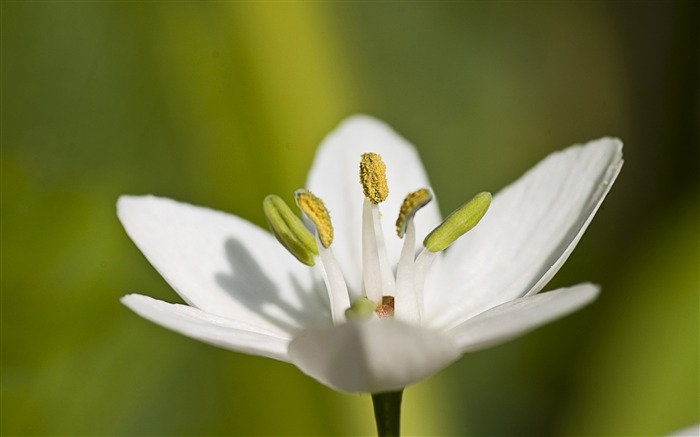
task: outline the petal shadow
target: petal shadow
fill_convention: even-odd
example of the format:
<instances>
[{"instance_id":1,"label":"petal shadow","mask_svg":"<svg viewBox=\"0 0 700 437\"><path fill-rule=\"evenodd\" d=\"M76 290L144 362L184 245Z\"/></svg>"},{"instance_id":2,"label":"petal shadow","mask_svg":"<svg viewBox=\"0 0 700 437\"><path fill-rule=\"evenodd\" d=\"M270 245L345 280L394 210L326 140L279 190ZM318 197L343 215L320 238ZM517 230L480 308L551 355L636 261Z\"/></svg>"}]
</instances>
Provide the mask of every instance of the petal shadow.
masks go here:
<instances>
[{"instance_id":1,"label":"petal shadow","mask_svg":"<svg viewBox=\"0 0 700 437\"><path fill-rule=\"evenodd\" d=\"M237 238L231 237L225 241L224 247L225 255L230 267L230 271L216 273L215 278L217 284L237 301L266 320L288 332L294 333L313 324L317 324L325 319L330 320L330 313L322 284L313 272L309 271L311 287L302 283L302 279L290 275L289 287L284 288L270 279L268 275L260 268L259 261L251 253L244 243Z\"/></svg>"}]
</instances>

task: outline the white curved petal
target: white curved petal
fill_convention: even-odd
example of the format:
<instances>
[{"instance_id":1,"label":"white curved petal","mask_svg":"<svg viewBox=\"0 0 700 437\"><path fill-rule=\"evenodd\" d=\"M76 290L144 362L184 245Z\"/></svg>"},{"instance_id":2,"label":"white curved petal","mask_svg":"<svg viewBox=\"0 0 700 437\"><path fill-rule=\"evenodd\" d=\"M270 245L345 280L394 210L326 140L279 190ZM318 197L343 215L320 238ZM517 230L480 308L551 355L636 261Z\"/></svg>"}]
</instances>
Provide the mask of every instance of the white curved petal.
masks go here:
<instances>
[{"instance_id":1,"label":"white curved petal","mask_svg":"<svg viewBox=\"0 0 700 437\"><path fill-rule=\"evenodd\" d=\"M242 219L225 213L153 196L121 196L118 202L118 215L128 234L155 268L187 303L209 313L233 319L277 333L292 333L321 319L330 320L326 294L318 291L309 268L301 264L280 245L270 234Z\"/></svg>"},{"instance_id":2,"label":"white curved petal","mask_svg":"<svg viewBox=\"0 0 700 437\"><path fill-rule=\"evenodd\" d=\"M421 380L451 363L461 355L449 337L440 333L393 320L377 320L366 322L351 322L331 328L315 328L304 331L292 341L289 347L289 355L291 362L300 368L303 372L322 383L336 390L347 392L368 392L375 393L396 390Z\"/></svg>"},{"instance_id":3,"label":"white curved petal","mask_svg":"<svg viewBox=\"0 0 700 437\"><path fill-rule=\"evenodd\" d=\"M433 324L442 327L451 325L455 319L477 314L490 307L518 297L539 292L558 270L574 248L611 187L622 166L622 144L618 139L605 138L583 145L578 145L550 155L517 181L494 196L490 209L476 228L456 242L446 253L440 269L432 269L425 295L432 297L432 301L427 301L428 312L435 317Z\"/></svg>"},{"instance_id":4,"label":"white curved petal","mask_svg":"<svg viewBox=\"0 0 700 437\"><path fill-rule=\"evenodd\" d=\"M121 299L122 303L141 316L155 323L189 337L220 347L238 352L266 357L288 362L287 349L290 338L233 320L210 314L195 308L179 304L172 304L141 295L133 294L125 296Z\"/></svg>"},{"instance_id":5,"label":"white curved petal","mask_svg":"<svg viewBox=\"0 0 700 437\"><path fill-rule=\"evenodd\" d=\"M696 437L700 436L700 425L696 425L677 431L670 435L669 437L691 437L695 436Z\"/></svg>"},{"instance_id":6,"label":"white curved petal","mask_svg":"<svg viewBox=\"0 0 700 437\"><path fill-rule=\"evenodd\" d=\"M519 298L490 309L446 331L458 345L462 352L468 352L501 343L568 314L592 302L598 296L599 288L595 285L587 283L575 286L535 295Z\"/></svg>"},{"instance_id":7,"label":"white curved petal","mask_svg":"<svg viewBox=\"0 0 700 437\"><path fill-rule=\"evenodd\" d=\"M367 116L355 116L346 120L324 139L318 150L307 180L307 188L323 199L330 212L335 232L333 249L342 267L350 288L356 293L361 289L361 231L363 192L359 180L359 165L361 154L368 152L379 153L386 164L389 196L380 206L383 216L382 222L390 263L395 266L398 261L402 242L396 235L394 225L402 201L407 194L420 188L430 188L428 179L416 150L388 126L380 121ZM436 200L418 212L415 220L418 236L425 235L441 222Z\"/></svg>"}]
</instances>

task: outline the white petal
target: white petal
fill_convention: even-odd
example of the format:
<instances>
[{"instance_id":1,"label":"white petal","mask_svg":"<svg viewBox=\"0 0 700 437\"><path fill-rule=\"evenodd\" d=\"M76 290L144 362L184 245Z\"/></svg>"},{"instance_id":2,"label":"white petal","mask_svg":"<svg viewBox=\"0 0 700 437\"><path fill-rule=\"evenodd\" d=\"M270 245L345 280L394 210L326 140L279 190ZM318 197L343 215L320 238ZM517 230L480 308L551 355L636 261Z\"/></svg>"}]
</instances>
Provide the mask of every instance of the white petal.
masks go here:
<instances>
[{"instance_id":1,"label":"white petal","mask_svg":"<svg viewBox=\"0 0 700 437\"><path fill-rule=\"evenodd\" d=\"M670 435L670 437L690 437L694 436L696 437L700 437L700 425L695 425L690 427L677 431Z\"/></svg>"},{"instance_id":2,"label":"white petal","mask_svg":"<svg viewBox=\"0 0 700 437\"><path fill-rule=\"evenodd\" d=\"M389 196L380 206L383 217L382 223L390 263L395 266L398 261L402 243L396 235L394 225L402 201L407 194L420 188L430 188L428 179L416 150L405 140L384 123L368 116L355 116L346 120L334 131L325 138L318 150L307 181L307 188L323 199L330 212L335 232L333 249L343 269L350 288L357 293L361 288L361 231L363 192L359 180L359 165L361 154L368 152L379 153L386 164ZM437 204L434 200L417 214L415 221L418 236L425 235L441 222Z\"/></svg>"},{"instance_id":3,"label":"white petal","mask_svg":"<svg viewBox=\"0 0 700 437\"><path fill-rule=\"evenodd\" d=\"M157 300L147 296L132 294L125 296L121 299L122 303L143 317L162 326L192 338L220 347L243 353L277 359L283 361L290 361L287 357L287 349L290 338L233 320L207 313L195 308L179 304L172 304Z\"/></svg>"},{"instance_id":4,"label":"white petal","mask_svg":"<svg viewBox=\"0 0 700 437\"><path fill-rule=\"evenodd\" d=\"M583 145L578 145L550 155L513 184L504 189L494 197L490 208L478 226L459 240L446 252L443 262L432 270L426 290L426 299L430 314L437 317L433 324L442 327L451 326L455 319L477 314L493 306L522 296L539 292L559 269L576 245L613 183L622 165L622 144L618 139L605 138ZM443 311L449 306L451 311Z\"/></svg>"},{"instance_id":5,"label":"white petal","mask_svg":"<svg viewBox=\"0 0 700 437\"><path fill-rule=\"evenodd\" d=\"M446 331L455 341L463 352L471 351L494 345L508 340L570 313L593 301L598 296L599 288L592 284L585 283L575 286L535 295L519 298L486 311Z\"/></svg>"},{"instance_id":6,"label":"white petal","mask_svg":"<svg viewBox=\"0 0 700 437\"><path fill-rule=\"evenodd\" d=\"M240 218L217 211L151 196L136 197L122 196L118 203L118 215L128 234L155 268L187 303L206 312L233 319L277 333L292 333L321 319L331 320L322 284L317 286L310 269L300 263L281 246L270 234Z\"/></svg>"},{"instance_id":7,"label":"white petal","mask_svg":"<svg viewBox=\"0 0 700 437\"><path fill-rule=\"evenodd\" d=\"M410 325L394 320L378 320L365 322L351 322L331 328L315 328L304 331L292 341L289 347L289 355L291 362L300 368L303 372L333 389L346 392L369 392L374 393L396 390L421 380L444 367L459 357L460 353L449 337L437 332Z\"/></svg>"}]
</instances>

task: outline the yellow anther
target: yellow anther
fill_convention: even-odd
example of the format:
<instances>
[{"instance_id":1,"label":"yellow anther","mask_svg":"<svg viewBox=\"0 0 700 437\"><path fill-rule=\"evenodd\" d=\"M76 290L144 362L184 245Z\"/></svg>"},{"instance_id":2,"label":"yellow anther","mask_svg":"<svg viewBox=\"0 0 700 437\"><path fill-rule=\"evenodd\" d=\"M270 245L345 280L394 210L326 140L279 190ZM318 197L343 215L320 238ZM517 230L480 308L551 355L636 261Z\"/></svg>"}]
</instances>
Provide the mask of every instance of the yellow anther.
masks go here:
<instances>
[{"instance_id":1,"label":"yellow anther","mask_svg":"<svg viewBox=\"0 0 700 437\"><path fill-rule=\"evenodd\" d=\"M306 216L312 221L315 226L322 244L325 248L329 247L333 240L333 230L330 215L322 200L307 190L301 189L295 192L296 203Z\"/></svg>"},{"instance_id":2,"label":"yellow anther","mask_svg":"<svg viewBox=\"0 0 700 437\"><path fill-rule=\"evenodd\" d=\"M375 153L364 153L361 158L360 167L360 182L363 188L364 194L372 203L377 204L384 201L389 193L386 176L386 165L382 160L380 155Z\"/></svg>"},{"instance_id":3,"label":"yellow anther","mask_svg":"<svg viewBox=\"0 0 700 437\"><path fill-rule=\"evenodd\" d=\"M424 188L408 194L405 198L401 206L398 218L396 222L396 230L399 237L403 239L408 222L412 219L416 212L432 200L432 193L427 189Z\"/></svg>"},{"instance_id":4,"label":"yellow anther","mask_svg":"<svg viewBox=\"0 0 700 437\"><path fill-rule=\"evenodd\" d=\"M273 195L268 195L263 202L263 209L271 230L279 242L293 255L300 261L306 265L313 266L315 262L313 256L318 254L315 238L305 226L299 217L295 214L279 196Z\"/></svg>"},{"instance_id":5,"label":"yellow anther","mask_svg":"<svg viewBox=\"0 0 700 437\"><path fill-rule=\"evenodd\" d=\"M466 204L456 210L451 214L437 227L429 234L425 238L423 244L429 251L434 253L444 250L465 233L475 227L485 214L490 205L491 199L491 194L487 192L483 192L478 194Z\"/></svg>"}]
</instances>

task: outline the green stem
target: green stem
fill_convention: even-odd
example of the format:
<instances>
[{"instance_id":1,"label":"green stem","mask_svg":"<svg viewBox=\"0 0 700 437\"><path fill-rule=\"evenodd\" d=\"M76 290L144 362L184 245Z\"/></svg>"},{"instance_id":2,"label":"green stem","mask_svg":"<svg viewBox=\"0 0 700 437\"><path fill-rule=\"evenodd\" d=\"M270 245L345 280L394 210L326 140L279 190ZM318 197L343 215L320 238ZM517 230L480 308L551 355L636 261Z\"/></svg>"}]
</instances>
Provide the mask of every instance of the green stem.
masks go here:
<instances>
[{"instance_id":1,"label":"green stem","mask_svg":"<svg viewBox=\"0 0 700 437\"><path fill-rule=\"evenodd\" d=\"M403 389L395 392L380 393L372 394L373 405L377 429L377 433L379 437L400 437L400 418Z\"/></svg>"}]
</instances>

